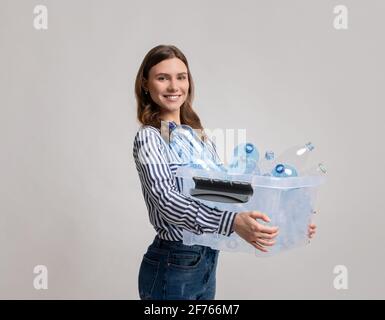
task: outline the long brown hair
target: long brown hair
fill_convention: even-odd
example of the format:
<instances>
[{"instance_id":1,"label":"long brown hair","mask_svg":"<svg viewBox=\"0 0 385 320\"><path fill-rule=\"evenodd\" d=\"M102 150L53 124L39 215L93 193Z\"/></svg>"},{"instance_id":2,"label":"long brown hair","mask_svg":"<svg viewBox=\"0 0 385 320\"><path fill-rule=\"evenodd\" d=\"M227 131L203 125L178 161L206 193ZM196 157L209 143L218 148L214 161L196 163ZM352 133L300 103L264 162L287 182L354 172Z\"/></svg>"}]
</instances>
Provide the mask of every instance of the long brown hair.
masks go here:
<instances>
[{"instance_id":1,"label":"long brown hair","mask_svg":"<svg viewBox=\"0 0 385 320\"><path fill-rule=\"evenodd\" d=\"M206 136L203 131L203 127L199 117L193 109L192 105L194 94L194 84L186 57L178 48L172 45L158 45L150 50L145 56L136 76L135 87L135 94L137 102L137 118L142 125L150 125L160 129L161 125L160 112L160 108L151 98L150 94L145 94L143 83L144 79L148 80L149 72L152 67L164 60L174 58L178 58L186 65L188 73L189 88L187 97L180 109L180 118L181 124L189 125L191 128L196 129L202 133L201 138L202 140L206 140Z\"/></svg>"}]
</instances>

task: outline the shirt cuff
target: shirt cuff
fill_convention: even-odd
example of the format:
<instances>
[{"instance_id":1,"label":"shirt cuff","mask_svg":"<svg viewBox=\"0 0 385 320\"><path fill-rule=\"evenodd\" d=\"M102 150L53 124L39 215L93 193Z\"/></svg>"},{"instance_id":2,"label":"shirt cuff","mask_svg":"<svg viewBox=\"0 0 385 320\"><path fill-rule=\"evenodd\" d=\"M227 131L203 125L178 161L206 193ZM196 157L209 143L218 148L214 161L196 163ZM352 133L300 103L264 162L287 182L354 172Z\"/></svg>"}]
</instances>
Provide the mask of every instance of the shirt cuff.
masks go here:
<instances>
[{"instance_id":1,"label":"shirt cuff","mask_svg":"<svg viewBox=\"0 0 385 320\"><path fill-rule=\"evenodd\" d=\"M225 211L223 213L219 224L218 233L222 235L229 236L234 232L233 227L233 225L237 212Z\"/></svg>"}]
</instances>

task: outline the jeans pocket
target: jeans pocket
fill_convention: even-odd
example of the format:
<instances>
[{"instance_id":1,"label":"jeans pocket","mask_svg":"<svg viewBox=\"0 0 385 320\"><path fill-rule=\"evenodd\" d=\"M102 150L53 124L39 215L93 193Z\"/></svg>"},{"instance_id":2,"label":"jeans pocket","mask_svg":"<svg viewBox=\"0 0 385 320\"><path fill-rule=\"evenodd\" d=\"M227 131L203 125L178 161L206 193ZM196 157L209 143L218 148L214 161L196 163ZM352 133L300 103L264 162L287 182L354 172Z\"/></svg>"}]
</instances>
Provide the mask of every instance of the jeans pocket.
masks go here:
<instances>
[{"instance_id":1,"label":"jeans pocket","mask_svg":"<svg viewBox=\"0 0 385 320\"><path fill-rule=\"evenodd\" d=\"M186 252L181 251L173 252L171 251L168 257L168 266L172 268L189 270L190 269L194 269L198 267L202 259L202 254L198 252L188 251L184 251Z\"/></svg>"},{"instance_id":2,"label":"jeans pocket","mask_svg":"<svg viewBox=\"0 0 385 320\"><path fill-rule=\"evenodd\" d=\"M145 300L152 299L152 295L159 269L160 261L157 261L150 258L145 254L140 267L138 283L140 299Z\"/></svg>"}]
</instances>

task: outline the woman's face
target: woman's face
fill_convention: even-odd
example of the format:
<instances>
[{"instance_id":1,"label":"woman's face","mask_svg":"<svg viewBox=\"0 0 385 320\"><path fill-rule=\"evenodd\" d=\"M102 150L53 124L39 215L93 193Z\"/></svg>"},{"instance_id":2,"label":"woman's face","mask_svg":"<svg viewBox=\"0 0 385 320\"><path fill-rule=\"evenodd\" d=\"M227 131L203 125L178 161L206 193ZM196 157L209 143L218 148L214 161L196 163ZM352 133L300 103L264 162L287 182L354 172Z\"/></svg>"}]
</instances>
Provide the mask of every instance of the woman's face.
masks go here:
<instances>
[{"instance_id":1,"label":"woman's face","mask_svg":"<svg viewBox=\"0 0 385 320\"><path fill-rule=\"evenodd\" d=\"M170 58L162 61L151 68L149 72L148 81L144 81L144 85L148 90L153 101L162 108L162 112L163 114L179 112L179 109L185 101L187 97L189 88L188 71L186 65L179 58Z\"/></svg>"}]
</instances>

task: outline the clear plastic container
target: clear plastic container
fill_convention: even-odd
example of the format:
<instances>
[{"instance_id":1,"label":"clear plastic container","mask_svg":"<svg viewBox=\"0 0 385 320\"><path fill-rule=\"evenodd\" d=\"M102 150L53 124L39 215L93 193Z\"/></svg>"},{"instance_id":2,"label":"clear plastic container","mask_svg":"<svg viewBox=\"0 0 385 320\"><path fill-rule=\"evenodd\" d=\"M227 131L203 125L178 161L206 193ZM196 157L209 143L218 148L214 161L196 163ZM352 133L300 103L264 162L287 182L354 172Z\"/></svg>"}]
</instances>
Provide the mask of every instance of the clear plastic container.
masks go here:
<instances>
[{"instance_id":1,"label":"clear plastic container","mask_svg":"<svg viewBox=\"0 0 385 320\"><path fill-rule=\"evenodd\" d=\"M223 251L253 253L259 257L270 256L283 251L302 246L308 243L308 226L311 221L318 187L325 181L325 176L309 176L282 178L253 175L238 175L204 170L194 169L187 167L179 167L175 175L180 178L183 194L210 206L223 210L238 212L247 211L259 211L268 215L271 221L267 224L261 220L257 221L270 226L279 226L279 231L275 245L268 247L269 252L265 253L258 250L248 243L234 232L229 237L216 233L195 234L186 230L183 231L183 243L187 245L199 244Z\"/></svg>"}]
</instances>

